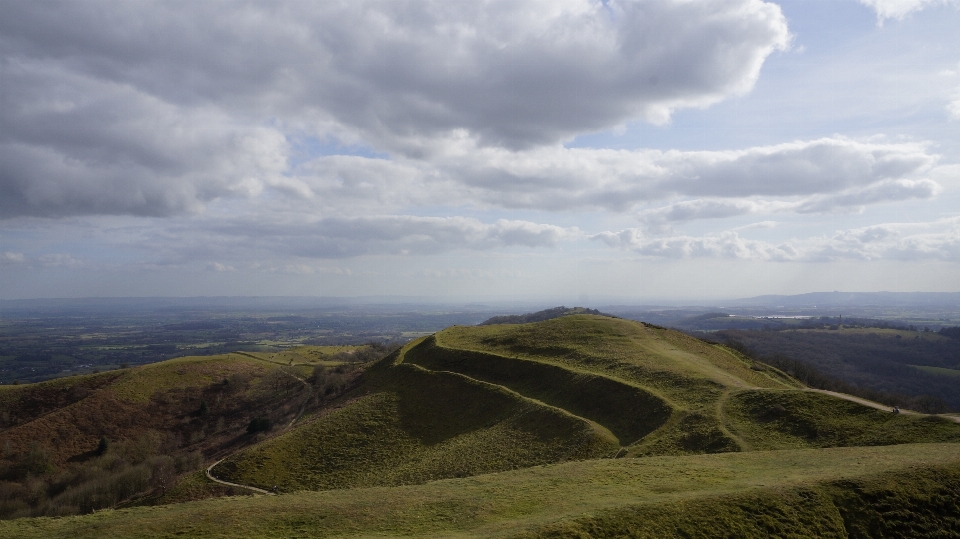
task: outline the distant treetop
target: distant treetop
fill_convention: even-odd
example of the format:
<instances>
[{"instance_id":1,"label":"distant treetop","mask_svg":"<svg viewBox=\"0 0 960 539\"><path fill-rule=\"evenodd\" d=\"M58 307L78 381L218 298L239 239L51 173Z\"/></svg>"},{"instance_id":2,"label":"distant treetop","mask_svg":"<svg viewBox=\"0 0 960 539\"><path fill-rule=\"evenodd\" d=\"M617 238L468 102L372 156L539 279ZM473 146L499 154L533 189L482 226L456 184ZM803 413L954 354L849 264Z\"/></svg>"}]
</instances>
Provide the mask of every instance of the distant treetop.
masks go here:
<instances>
[{"instance_id":1,"label":"distant treetop","mask_svg":"<svg viewBox=\"0 0 960 539\"><path fill-rule=\"evenodd\" d=\"M574 314L589 314L613 317L613 315L606 314L594 309L579 307L568 308L564 306L557 307L536 312L519 315L513 315L495 316L481 323L480 325L507 324L519 324L537 322Z\"/></svg>"}]
</instances>

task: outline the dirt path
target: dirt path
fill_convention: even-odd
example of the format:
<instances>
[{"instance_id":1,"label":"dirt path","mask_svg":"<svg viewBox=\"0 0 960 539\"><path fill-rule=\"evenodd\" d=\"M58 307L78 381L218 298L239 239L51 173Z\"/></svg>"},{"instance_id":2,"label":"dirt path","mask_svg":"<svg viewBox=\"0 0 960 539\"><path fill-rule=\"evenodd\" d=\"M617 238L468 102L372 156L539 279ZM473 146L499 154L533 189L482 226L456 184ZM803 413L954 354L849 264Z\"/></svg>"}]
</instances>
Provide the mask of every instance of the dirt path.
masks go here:
<instances>
[{"instance_id":1,"label":"dirt path","mask_svg":"<svg viewBox=\"0 0 960 539\"><path fill-rule=\"evenodd\" d=\"M869 400L838 392L812 388L806 388L807 391L822 393L854 402L883 411L892 412L892 407ZM901 409L899 413L910 415L936 415L950 420L955 422L960 423L960 416L952 414L924 414L911 410Z\"/></svg>"},{"instance_id":2,"label":"dirt path","mask_svg":"<svg viewBox=\"0 0 960 539\"><path fill-rule=\"evenodd\" d=\"M276 495L275 493L255 487L220 480L212 475L212 469L225 459L221 459L210 465L206 470L206 476L213 481L221 484L250 490L261 494L272 495Z\"/></svg>"},{"instance_id":3,"label":"dirt path","mask_svg":"<svg viewBox=\"0 0 960 539\"><path fill-rule=\"evenodd\" d=\"M721 431L737 443L741 451L752 451L752 446L731 430L728 426L728 421L724 409L725 404L733 392L731 389L727 389L718 400L716 404L716 412L719 423L719 427Z\"/></svg>"}]
</instances>

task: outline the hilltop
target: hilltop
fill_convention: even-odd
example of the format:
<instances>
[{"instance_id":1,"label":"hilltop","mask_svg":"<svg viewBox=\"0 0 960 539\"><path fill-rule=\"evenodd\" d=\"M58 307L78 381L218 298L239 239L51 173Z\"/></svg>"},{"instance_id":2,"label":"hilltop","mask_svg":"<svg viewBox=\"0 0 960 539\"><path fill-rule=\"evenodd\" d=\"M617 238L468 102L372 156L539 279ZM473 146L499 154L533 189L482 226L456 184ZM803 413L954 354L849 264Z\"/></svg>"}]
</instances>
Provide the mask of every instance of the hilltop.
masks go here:
<instances>
[{"instance_id":1,"label":"hilltop","mask_svg":"<svg viewBox=\"0 0 960 539\"><path fill-rule=\"evenodd\" d=\"M479 325L508 324L519 324L539 322L574 314L591 314L612 317L597 310L581 307L566 308L565 306L557 307L520 315L504 315L491 317Z\"/></svg>"}]
</instances>

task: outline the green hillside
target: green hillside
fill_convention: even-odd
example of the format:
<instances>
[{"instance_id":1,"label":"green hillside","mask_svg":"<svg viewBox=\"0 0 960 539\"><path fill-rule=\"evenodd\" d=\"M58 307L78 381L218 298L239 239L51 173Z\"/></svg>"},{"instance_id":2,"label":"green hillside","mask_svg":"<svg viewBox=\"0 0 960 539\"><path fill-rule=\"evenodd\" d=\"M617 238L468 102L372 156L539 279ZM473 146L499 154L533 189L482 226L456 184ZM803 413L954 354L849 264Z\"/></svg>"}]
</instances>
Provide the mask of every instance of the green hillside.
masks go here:
<instances>
[{"instance_id":1,"label":"green hillside","mask_svg":"<svg viewBox=\"0 0 960 539\"><path fill-rule=\"evenodd\" d=\"M816 449L581 461L411 486L304 492L273 496L214 499L166 506L109 511L79 517L30 519L0 522L0 537L101 539L181 537L209 538L368 537L552 538L569 537L710 538L825 537L836 538L889 537L935 538L955 537L960 524L960 444L913 444L899 446Z\"/></svg>"},{"instance_id":2,"label":"green hillside","mask_svg":"<svg viewBox=\"0 0 960 539\"><path fill-rule=\"evenodd\" d=\"M343 400L339 408L316 417L295 430L235 454L213 469L215 476L233 482L282 491L403 485L567 461L609 457L675 455L814 447L960 441L960 425L946 419L905 414L897 416L831 396L807 391L780 371L752 361L731 350L669 330L605 316L569 315L537 323L453 327L412 343L366 371L362 383Z\"/></svg>"}]
</instances>

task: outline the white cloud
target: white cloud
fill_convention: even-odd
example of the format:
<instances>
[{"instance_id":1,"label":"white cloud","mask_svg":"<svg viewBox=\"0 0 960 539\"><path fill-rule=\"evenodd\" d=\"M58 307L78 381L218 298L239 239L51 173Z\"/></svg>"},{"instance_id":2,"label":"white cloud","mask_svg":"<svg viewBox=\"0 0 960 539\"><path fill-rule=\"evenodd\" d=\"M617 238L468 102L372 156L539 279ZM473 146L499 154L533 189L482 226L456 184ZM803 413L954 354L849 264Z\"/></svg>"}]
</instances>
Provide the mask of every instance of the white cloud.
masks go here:
<instances>
[{"instance_id":1,"label":"white cloud","mask_svg":"<svg viewBox=\"0 0 960 539\"><path fill-rule=\"evenodd\" d=\"M955 120L960 120L960 92L958 92L956 98L947 105L947 111L950 117Z\"/></svg>"},{"instance_id":2,"label":"white cloud","mask_svg":"<svg viewBox=\"0 0 960 539\"><path fill-rule=\"evenodd\" d=\"M42 267L79 267L84 265L83 261L74 257L70 254L58 253L51 253L38 256L37 261Z\"/></svg>"},{"instance_id":3,"label":"white cloud","mask_svg":"<svg viewBox=\"0 0 960 539\"><path fill-rule=\"evenodd\" d=\"M647 229L654 232L669 230L669 224L704 219L715 219L762 213L772 213L789 209L796 205L789 203L757 200L735 199L697 199L675 203L667 206L641 212L638 217Z\"/></svg>"},{"instance_id":4,"label":"white cloud","mask_svg":"<svg viewBox=\"0 0 960 539\"><path fill-rule=\"evenodd\" d=\"M861 3L870 7L876 11L879 23L888 18L902 19L907 15L915 11L919 11L931 6L940 5L957 4L956 0L857 0Z\"/></svg>"},{"instance_id":5,"label":"white cloud","mask_svg":"<svg viewBox=\"0 0 960 539\"><path fill-rule=\"evenodd\" d=\"M237 271L236 268L230 265L225 265L219 262L211 262L207 264L207 269L211 271L220 272L232 272Z\"/></svg>"},{"instance_id":6,"label":"white cloud","mask_svg":"<svg viewBox=\"0 0 960 539\"><path fill-rule=\"evenodd\" d=\"M166 227L162 232L150 232L147 236L130 238L133 245L143 244L156 246L154 252L168 263L182 263L194 259L231 259L238 252L244 253L243 258L258 257L265 259L339 259L365 255L431 255L457 251L475 251L516 247L533 248L553 248L561 242L583 237L579 229L515 220L500 219L489 224L467 217L426 217L403 215L336 217L310 220L289 218L281 221L271 216L253 221L241 217L228 222L218 219L197 221L186 225ZM287 267L264 265L267 270L298 273L327 272L306 261L299 261Z\"/></svg>"},{"instance_id":7,"label":"white cloud","mask_svg":"<svg viewBox=\"0 0 960 539\"><path fill-rule=\"evenodd\" d=\"M913 180L900 179L898 180L885 180L860 188L848 190L840 193L813 197L797 204L796 211L802 213L815 213L842 210L849 211L859 209L864 205L892 201L899 201L911 199L927 199L932 198L942 191L941 185L929 179Z\"/></svg>"},{"instance_id":8,"label":"white cloud","mask_svg":"<svg viewBox=\"0 0 960 539\"><path fill-rule=\"evenodd\" d=\"M765 229L771 229L776 227L780 224L776 221L762 221L753 223L736 228L735 231L740 230Z\"/></svg>"},{"instance_id":9,"label":"white cloud","mask_svg":"<svg viewBox=\"0 0 960 539\"><path fill-rule=\"evenodd\" d=\"M23 264L27 261L23 253L7 251L4 252L0 253L0 265L16 265Z\"/></svg>"},{"instance_id":10,"label":"white cloud","mask_svg":"<svg viewBox=\"0 0 960 539\"><path fill-rule=\"evenodd\" d=\"M609 150L551 147L519 152L492 148L456 152L452 150L434 160L442 172L438 175L464 184L469 190L460 194L464 203L475 201L508 208L629 210L641 202L677 196L740 198L758 196L798 197L825 194L851 194L847 199L836 201L836 205L859 198L861 204L881 201L884 195L932 196L937 191L934 182L917 177L931 172L940 157L930 152L927 143L858 141L840 137L748 148L744 150L710 151ZM722 203L729 211L731 203Z\"/></svg>"},{"instance_id":11,"label":"white cloud","mask_svg":"<svg viewBox=\"0 0 960 539\"><path fill-rule=\"evenodd\" d=\"M740 237L737 232L727 231L720 234L700 237L678 236L663 238L644 238L642 232L637 229L626 229L619 232L605 232L589 237L603 242L612 247L617 247L631 250L643 256L670 258L724 258L785 261L799 259L802 254L789 244L776 246L766 242L745 239Z\"/></svg>"},{"instance_id":12,"label":"white cloud","mask_svg":"<svg viewBox=\"0 0 960 539\"><path fill-rule=\"evenodd\" d=\"M706 219L719 219L754 214L846 212L861 212L865 205L918 198L923 199L932 198L942 191L941 185L931 180L881 180L865 187L849 189L835 194L819 195L793 200L724 199L701 199L687 200L640 212L637 219L651 232L669 231L671 224Z\"/></svg>"},{"instance_id":13,"label":"white cloud","mask_svg":"<svg viewBox=\"0 0 960 539\"><path fill-rule=\"evenodd\" d=\"M831 236L796 239L778 244L742 238L736 231L726 231L719 234L696 237L684 235L660 238L646 238L639 229L626 229L619 232L603 232L588 237L614 247L634 251L641 255L666 258L729 258L750 260L797 261L823 261L843 259L875 260L884 259L898 259L909 260L932 259L960 261L960 216L935 221L918 223L889 223L836 232Z\"/></svg>"}]
</instances>

